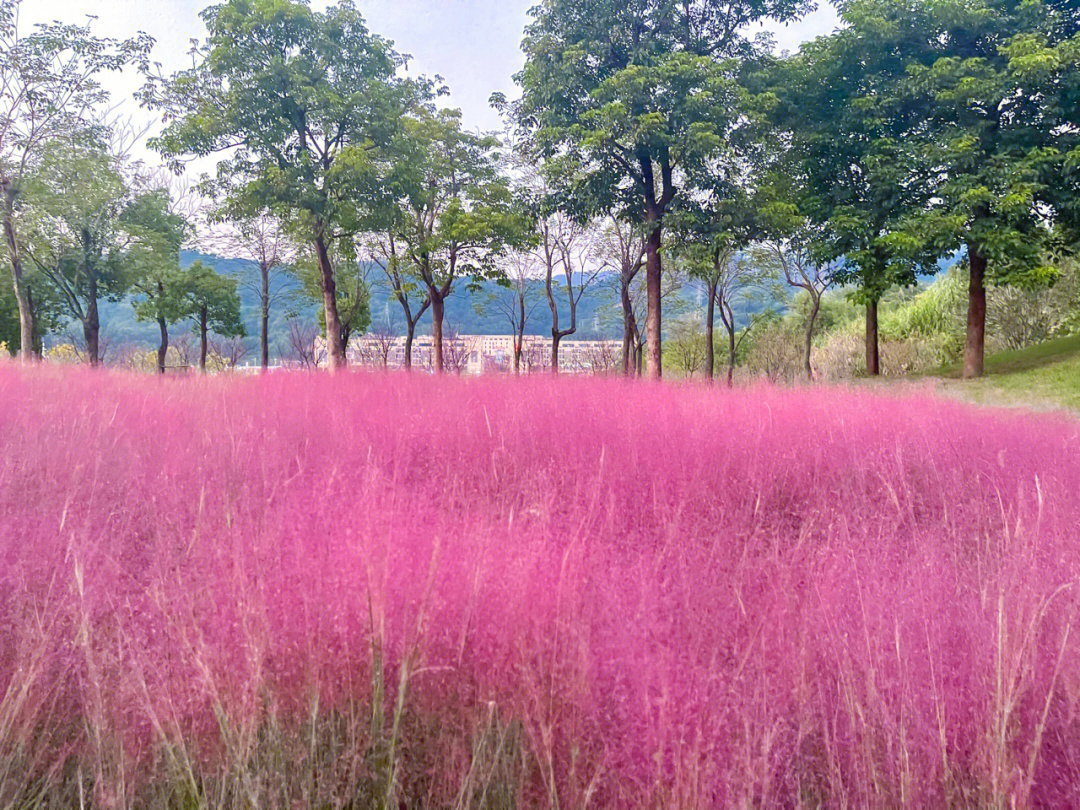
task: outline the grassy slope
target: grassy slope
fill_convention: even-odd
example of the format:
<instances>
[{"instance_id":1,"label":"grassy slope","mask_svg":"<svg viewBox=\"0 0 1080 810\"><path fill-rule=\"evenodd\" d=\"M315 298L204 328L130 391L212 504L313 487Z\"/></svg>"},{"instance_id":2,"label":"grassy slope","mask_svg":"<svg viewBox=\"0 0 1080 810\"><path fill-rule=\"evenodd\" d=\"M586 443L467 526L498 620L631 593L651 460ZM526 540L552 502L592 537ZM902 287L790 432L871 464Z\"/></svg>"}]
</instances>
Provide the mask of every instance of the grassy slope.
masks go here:
<instances>
[{"instance_id":1,"label":"grassy slope","mask_svg":"<svg viewBox=\"0 0 1080 810\"><path fill-rule=\"evenodd\" d=\"M988 356L986 360L986 376L979 380L965 381L959 379L959 366L943 368L933 376L940 378L942 387L948 393L982 403L1039 408L1064 408L1080 412L1080 335L1046 342L1030 348Z\"/></svg>"}]
</instances>

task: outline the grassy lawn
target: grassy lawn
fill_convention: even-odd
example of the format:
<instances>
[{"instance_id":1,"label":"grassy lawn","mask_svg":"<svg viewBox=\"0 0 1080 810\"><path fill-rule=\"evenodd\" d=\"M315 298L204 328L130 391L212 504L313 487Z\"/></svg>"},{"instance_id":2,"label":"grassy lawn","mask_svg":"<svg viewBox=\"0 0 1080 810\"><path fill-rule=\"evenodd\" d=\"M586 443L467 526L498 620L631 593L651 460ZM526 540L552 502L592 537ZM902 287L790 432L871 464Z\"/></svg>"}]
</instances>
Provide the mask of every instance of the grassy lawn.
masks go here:
<instances>
[{"instance_id":1,"label":"grassy lawn","mask_svg":"<svg viewBox=\"0 0 1080 810\"><path fill-rule=\"evenodd\" d=\"M946 367L930 375L939 379L943 392L984 404L1027 407L1037 409L1065 409L1080 412L1080 335L1046 342L1023 350L1006 352L988 356L986 360L986 374L982 379L965 381L960 379L960 366Z\"/></svg>"}]
</instances>

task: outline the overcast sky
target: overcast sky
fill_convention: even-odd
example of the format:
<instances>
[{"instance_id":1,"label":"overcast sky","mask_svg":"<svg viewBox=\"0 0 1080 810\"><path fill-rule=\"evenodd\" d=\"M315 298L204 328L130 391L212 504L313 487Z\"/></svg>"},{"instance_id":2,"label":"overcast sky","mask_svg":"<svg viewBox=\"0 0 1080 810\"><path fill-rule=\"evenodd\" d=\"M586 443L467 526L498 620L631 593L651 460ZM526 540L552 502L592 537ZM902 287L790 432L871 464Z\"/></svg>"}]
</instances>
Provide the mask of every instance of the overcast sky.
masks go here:
<instances>
[{"instance_id":1,"label":"overcast sky","mask_svg":"<svg viewBox=\"0 0 1080 810\"><path fill-rule=\"evenodd\" d=\"M487 102L494 90L515 96L513 76L524 62L519 48L528 10L537 0L357 0L357 5L374 31L394 41L396 49L413 57L409 72L443 76L452 93L450 103L461 108L466 126L490 131L499 128L499 119ZM35 23L53 20L76 23L91 14L97 18L94 28L99 35L121 38L143 31L157 39L152 57L168 71L183 67L191 39L206 34L198 13L210 0L23 0L19 27L26 30ZM783 27L770 26L781 50L794 50L803 41L832 30L836 24L835 10L828 4L797 24ZM105 80L117 103L129 98L138 83L133 74ZM148 116L131 100L123 109L144 123ZM314 7L325 7L325 0L313 0Z\"/></svg>"}]
</instances>

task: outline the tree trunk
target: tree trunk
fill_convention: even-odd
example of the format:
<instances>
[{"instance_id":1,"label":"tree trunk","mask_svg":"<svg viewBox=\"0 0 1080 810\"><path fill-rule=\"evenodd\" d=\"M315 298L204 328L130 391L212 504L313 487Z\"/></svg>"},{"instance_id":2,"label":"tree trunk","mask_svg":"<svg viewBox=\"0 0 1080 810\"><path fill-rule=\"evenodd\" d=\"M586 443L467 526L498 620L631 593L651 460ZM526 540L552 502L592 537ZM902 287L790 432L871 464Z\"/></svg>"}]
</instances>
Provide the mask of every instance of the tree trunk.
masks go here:
<instances>
[{"instance_id":1,"label":"tree trunk","mask_svg":"<svg viewBox=\"0 0 1080 810\"><path fill-rule=\"evenodd\" d=\"M636 370L636 349L635 345L636 329L632 303L629 293L629 283L624 279L621 285L620 293L623 315L624 331L622 345L622 360L623 372L625 376L631 376Z\"/></svg>"},{"instance_id":2,"label":"tree trunk","mask_svg":"<svg viewBox=\"0 0 1080 810\"><path fill-rule=\"evenodd\" d=\"M732 317L730 325L726 326L729 344L727 374L727 387L733 387L733 382L737 348L734 321Z\"/></svg>"},{"instance_id":3,"label":"tree trunk","mask_svg":"<svg viewBox=\"0 0 1080 810\"><path fill-rule=\"evenodd\" d=\"M430 288L432 307L433 358L436 373L441 375L444 371L443 336L444 306L444 300L435 288Z\"/></svg>"},{"instance_id":4,"label":"tree trunk","mask_svg":"<svg viewBox=\"0 0 1080 810\"><path fill-rule=\"evenodd\" d=\"M343 368L347 365L346 348L342 339L342 327L337 305L335 276L320 223L316 227L315 245L320 274L323 297L329 364L331 371Z\"/></svg>"},{"instance_id":5,"label":"tree trunk","mask_svg":"<svg viewBox=\"0 0 1080 810\"><path fill-rule=\"evenodd\" d=\"M647 295L646 340L648 348L648 374L651 379L658 380L662 375L661 312L661 254L662 236L660 218L656 213L650 212L646 220L651 228L646 249L646 277Z\"/></svg>"},{"instance_id":6,"label":"tree trunk","mask_svg":"<svg viewBox=\"0 0 1080 810\"><path fill-rule=\"evenodd\" d=\"M200 308L199 324L200 332L200 372L205 373L206 367L208 344L208 316L206 304Z\"/></svg>"},{"instance_id":7,"label":"tree trunk","mask_svg":"<svg viewBox=\"0 0 1080 810\"><path fill-rule=\"evenodd\" d=\"M552 336L551 372L556 375L559 371L559 348L562 337L558 331L553 331Z\"/></svg>"},{"instance_id":8,"label":"tree trunk","mask_svg":"<svg viewBox=\"0 0 1080 810\"><path fill-rule=\"evenodd\" d=\"M166 319L159 317L158 322L160 333L160 342L158 352L158 369L160 374L164 374L166 370L166 360L169 343L168 328Z\"/></svg>"},{"instance_id":9,"label":"tree trunk","mask_svg":"<svg viewBox=\"0 0 1080 810\"><path fill-rule=\"evenodd\" d=\"M716 284L709 284L708 289L708 299L706 311L705 337L706 341L705 352L705 371L707 380L712 381L714 377L715 360L714 355L714 332L715 312Z\"/></svg>"},{"instance_id":10,"label":"tree trunk","mask_svg":"<svg viewBox=\"0 0 1080 810\"><path fill-rule=\"evenodd\" d=\"M262 369L266 370L269 365L269 353L268 330L270 305L269 296L269 267L260 264L261 281L260 298L260 364Z\"/></svg>"},{"instance_id":11,"label":"tree trunk","mask_svg":"<svg viewBox=\"0 0 1080 810\"><path fill-rule=\"evenodd\" d=\"M98 306L97 283L96 275L90 274L88 285L87 305L83 322L84 340L85 338L88 362L90 366L95 367L101 363L99 339L100 333L100 323Z\"/></svg>"},{"instance_id":12,"label":"tree trunk","mask_svg":"<svg viewBox=\"0 0 1080 810\"><path fill-rule=\"evenodd\" d=\"M812 308L808 320L805 337L805 370L808 380L812 381L814 378L812 364L812 341L816 319L818 316L820 308L820 298L813 299Z\"/></svg>"},{"instance_id":13,"label":"tree trunk","mask_svg":"<svg viewBox=\"0 0 1080 810\"><path fill-rule=\"evenodd\" d=\"M521 360L523 348L523 341L526 315L525 300L524 295L519 293L518 298L518 319L516 333L514 337L514 375L520 374Z\"/></svg>"},{"instance_id":14,"label":"tree trunk","mask_svg":"<svg viewBox=\"0 0 1080 810\"><path fill-rule=\"evenodd\" d=\"M869 376L878 376L880 372L880 360L878 326L878 299L872 298L866 304L865 345L866 357L866 371Z\"/></svg>"},{"instance_id":15,"label":"tree trunk","mask_svg":"<svg viewBox=\"0 0 1080 810\"><path fill-rule=\"evenodd\" d=\"M405 370L411 370L412 366L412 350L415 334L416 323L411 321L407 323L407 333L405 338L403 366Z\"/></svg>"},{"instance_id":16,"label":"tree trunk","mask_svg":"<svg viewBox=\"0 0 1080 810\"><path fill-rule=\"evenodd\" d=\"M3 226L8 255L12 271L13 287L18 309L20 329L20 345L19 354L23 362L29 362L36 356L34 339L35 331L34 314L29 292L25 284L14 226L14 191L9 181L5 180L2 182L3 192Z\"/></svg>"},{"instance_id":17,"label":"tree trunk","mask_svg":"<svg viewBox=\"0 0 1080 810\"><path fill-rule=\"evenodd\" d=\"M969 280L969 301L962 375L966 379L981 377L984 371L986 304L985 272L988 261L976 246L968 245L970 275Z\"/></svg>"}]
</instances>

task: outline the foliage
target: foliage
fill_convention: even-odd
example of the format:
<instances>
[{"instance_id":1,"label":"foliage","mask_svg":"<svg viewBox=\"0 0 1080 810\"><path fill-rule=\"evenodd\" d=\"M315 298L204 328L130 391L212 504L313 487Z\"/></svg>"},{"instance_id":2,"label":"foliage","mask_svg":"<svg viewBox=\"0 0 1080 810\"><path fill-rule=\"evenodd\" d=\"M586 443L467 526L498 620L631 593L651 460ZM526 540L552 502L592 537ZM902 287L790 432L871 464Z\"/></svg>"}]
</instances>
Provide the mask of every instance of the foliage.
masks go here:
<instances>
[{"instance_id":1,"label":"foliage","mask_svg":"<svg viewBox=\"0 0 1080 810\"><path fill-rule=\"evenodd\" d=\"M19 347L23 356L39 353L43 331L54 324L57 305L65 301L44 299L42 317L38 317L33 277L23 266L23 237L19 220L24 180L38 165L43 150L51 147L52 141L102 129L96 119L109 98L99 81L101 73L117 71L133 63L145 64L152 40L143 34L125 41L99 38L92 33L90 21L83 25L55 22L36 26L28 35L19 29L20 0L0 0L0 220L7 263L10 269L19 317Z\"/></svg>"},{"instance_id":2,"label":"foliage","mask_svg":"<svg viewBox=\"0 0 1080 810\"><path fill-rule=\"evenodd\" d=\"M335 290L343 344L347 346L352 336L364 334L371 324L371 292L368 278L370 270L369 266L355 259L348 260L343 257L336 257ZM319 303L323 297L320 271L316 260L309 252L302 252L288 270L299 283L298 294L303 301ZM324 336L326 332L325 310L320 310L318 317L319 325ZM294 316L298 302L294 299L292 308Z\"/></svg>"},{"instance_id":3,"label":"foliage","mask_svg":"<svg viewBox=\"0 0 1080 810\"><path fill-rule=\"evenodd\" d=\"M168 194L162 189L141 194L123 214L124 227L133 237L128 252L133 290L136 295L132 302L137 320L162 321L167 324L175 323L186 315L181 297L183 276L180 264L180 249L188 233L189 223L180 215L170 210Z\"/></svg>"},{"instance_id":4,"label":"foliage","mask_svg":"<svg viewBox=\"0 0 1080 810\"><path fill-rule=\"evenodd\" d=\"M774 147L764 149L755 191L763 227L775 240L797 230L805 234L800 240L817 263L834 264L838 281L852 286L855 299L863 303L876 301L893 286L910 286L920 273L932 271L937 254L916 231L906 228L907 219L927 203L931 190L919 153L911 145L911 134L920 124L916 113L900 98L909 63L918 59L922 6L884 0L858 0L841 5L841 18L848 24L833 34L805 44L794 57L775 61L750 77L750 86L775 95L776 101L763 135Z\"/></svg>"},{"instance_id":5,"label":"foliage","mask_svg":"<svg viewBox=\"0 0 1080 810\"><path fill-rule=\"evenodd\" d=\"M1044 249L1051 237L1043 207L1058 198L1050 191L1066 168L1069 153L1077 144L1077 133L1066 126L1076 114L1074 95L1080 67L1080 25L1075 13L1055 3L982 0L975 3L927 4L924 25L929 57L909 66L909 93L927 123L919 142L921 160L934 168L941 180L934 184L934 200L928 211L916 217L916 227L929 234L941 255L965 246L986 259L988 283L1029 285L1050 282L1056 271L1045 259Z\"/></svg>"},{"instance_id":6,"label":"foliage","mask_svg":"<svg viewBox=\"0 0 1080 810\"><path fill-rule=\"evenodd\" d=\"M245 332L240 317L240 302L237 292L237 281L222 275L200 261L196 260L183 270L176 292L179 298L178 303L182 317L189 318L196 327L202 326L205 317L208 329L224 337L243 336Z\"/></svg>"},{"instance_id":7,"label":"foliage","mask_svg":"<svg viewBox=\"0 0 1080 810\"><path fill-rule=\"evenodd\" d=\"M39 163L24 184L22 223L25 253L33 264L55 288L68 317L85 321L91 306L96 309L96 299L119 300L131 285L123 258L129 236L123 231L122 216L134 196L114 159L102 145L66 139L51 141L44 149Z\"/></svg>"},{"instance_id":8,"label":"foliage","mask_svg":"<svg viewBox=\"0 0 1080 810\"><path fill-rule=\"evenodd\" d=\"M396 77L403 60L384 39L371 33L350 0L345 0L318 13L297 0L229 0L202 11L209 37L195 49L195 66L166 80L150 80L143 94L147 102L163 111L168 126L152 143L178 167L183 156L220 155L216 176L203 181L203 190L220 198L228 217L254 216L267 211L290 224L298 236L310 244L319 267L331 360L335 366L346 363L336 306L334 254L354 262L355 237L371 225L381 205L386 204L384 155L405 113L426 87Z\"/></svg>"}]
</instances>

